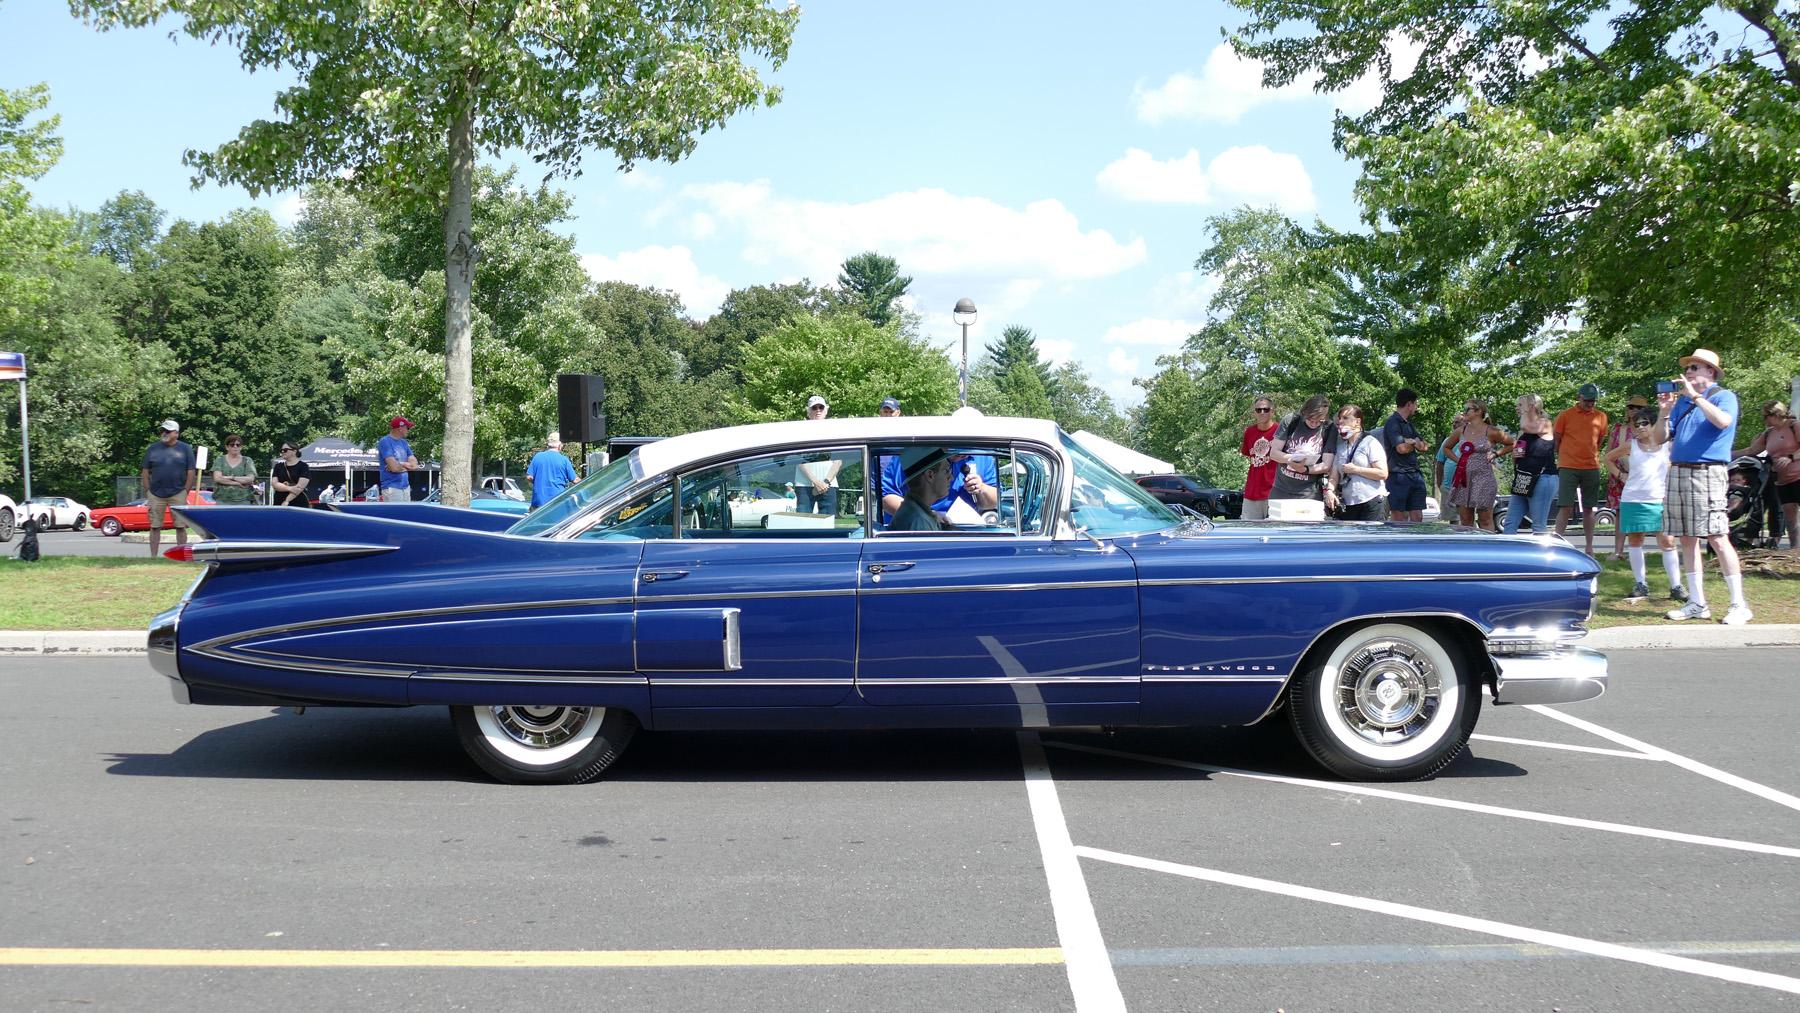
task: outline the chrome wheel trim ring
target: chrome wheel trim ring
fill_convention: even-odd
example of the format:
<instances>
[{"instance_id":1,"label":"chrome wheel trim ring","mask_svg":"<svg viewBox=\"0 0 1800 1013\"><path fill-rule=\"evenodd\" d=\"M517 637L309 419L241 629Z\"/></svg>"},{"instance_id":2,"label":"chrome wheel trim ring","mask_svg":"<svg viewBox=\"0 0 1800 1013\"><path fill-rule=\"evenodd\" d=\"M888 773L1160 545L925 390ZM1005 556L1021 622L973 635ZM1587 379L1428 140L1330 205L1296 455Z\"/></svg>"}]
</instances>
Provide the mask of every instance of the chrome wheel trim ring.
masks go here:
<instances>
[{"instance_id":1,"label":"chrome wheel trim ring","mask_svg":"<svg viewBox=\"0 0 1800 1013\"><path fill-rule=\"evenodd\" d=\"M603 723L605 708L530 705L526 706L476 706L472 711L483 738L492 752L516 764L531 767L553 766L570 760L583 751L594 739Z\"/></svg>"},{"instance_id":2,"label":"chrome wheel trim ring","mask_svg":"<svg viewBox=\"0 0 1800 1013\"><path fill-rule=\"evenodd\" d=\"M1440 744L1450 733L1460 708L1462 689L1452 660L1436 639L1410 626L1384 625L1358 631L1333 651L1317 684L1318 705L1329 734L1343 747L1366 759L1393 762L1414 759Z\"/></svg>"}]
</instances>

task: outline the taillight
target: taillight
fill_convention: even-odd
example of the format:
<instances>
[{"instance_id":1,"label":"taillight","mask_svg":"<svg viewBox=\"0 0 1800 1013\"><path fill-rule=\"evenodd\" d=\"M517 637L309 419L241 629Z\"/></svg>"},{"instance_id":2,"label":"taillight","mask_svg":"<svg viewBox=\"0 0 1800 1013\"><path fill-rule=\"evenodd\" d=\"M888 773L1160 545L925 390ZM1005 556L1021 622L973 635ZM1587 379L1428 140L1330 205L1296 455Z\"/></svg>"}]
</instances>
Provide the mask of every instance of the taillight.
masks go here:
<instances>
[{"instance_id":1,"label":"taillight","mask_svg":"<svg viewBox=\"0 0 1800 1013\"><path fill-rule=\"evenodd\" d=\"M166 558L181 562L191 562L194 557L193 546L186 544L181 544L166 550L163 554Z\"/></svg>"}]
</instances>

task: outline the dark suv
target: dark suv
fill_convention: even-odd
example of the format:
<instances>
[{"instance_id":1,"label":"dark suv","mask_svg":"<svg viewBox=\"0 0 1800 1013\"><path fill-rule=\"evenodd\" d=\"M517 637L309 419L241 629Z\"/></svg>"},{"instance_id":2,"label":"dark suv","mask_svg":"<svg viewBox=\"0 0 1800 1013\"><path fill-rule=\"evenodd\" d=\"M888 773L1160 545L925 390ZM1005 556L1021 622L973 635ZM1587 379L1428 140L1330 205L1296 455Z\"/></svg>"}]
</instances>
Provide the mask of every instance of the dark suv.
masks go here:
<instances>
[{"instance_id":1,"label":"dark suv","mask_svg":"<svg viewBox=\"0 0 1800 1013\"><path fill-rule=\"evenodd\" d=\"M1242 509L1242 490L1228 490L1217 487L1202 476L1173 474L1144 476L1137 479L1137 483L1160 501L1185 506L1208 517L1240 518Z\"/></svg>"}]
</instances>

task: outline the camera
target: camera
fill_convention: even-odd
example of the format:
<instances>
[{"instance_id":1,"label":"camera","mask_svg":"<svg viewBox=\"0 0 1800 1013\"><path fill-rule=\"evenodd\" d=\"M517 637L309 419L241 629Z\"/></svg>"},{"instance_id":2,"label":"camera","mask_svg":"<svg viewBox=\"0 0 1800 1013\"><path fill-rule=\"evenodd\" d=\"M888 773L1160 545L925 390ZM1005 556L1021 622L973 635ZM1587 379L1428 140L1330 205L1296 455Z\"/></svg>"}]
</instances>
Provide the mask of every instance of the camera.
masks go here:
<instances>
[{"instance_id":1,"label":"camera","mask_svg":"<svg viewBox=\"0 0 1800 1013\"><path fill-rule=\"evenodd\" d=\"M1676 381L1668 380L1656 381L1655 389L1658 394L1671 393L1675 393L1679 392L1680 386Z\"/></svg>"}]
</instances>

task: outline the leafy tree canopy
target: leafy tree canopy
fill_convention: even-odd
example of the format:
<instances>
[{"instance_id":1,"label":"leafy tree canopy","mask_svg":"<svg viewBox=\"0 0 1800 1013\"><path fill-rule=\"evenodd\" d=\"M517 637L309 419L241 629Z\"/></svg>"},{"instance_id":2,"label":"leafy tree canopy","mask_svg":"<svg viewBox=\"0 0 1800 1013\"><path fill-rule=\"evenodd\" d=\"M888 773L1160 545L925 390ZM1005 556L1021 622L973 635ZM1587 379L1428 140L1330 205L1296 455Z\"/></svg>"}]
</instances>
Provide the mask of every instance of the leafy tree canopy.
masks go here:
<instances>
[{"instance_id":1,"label":"leafy tree canopy","mask_svg":"<svg viewBox=\"0 0 1800 1013\"><path fill-rule=\"evenodd\" d=\"M800 317L745 350L741 369L744 380L733 406L735 415L744 423L799 419L807 396L819 393L831 403L833 415L874 415L882 398L896 397L912 415L946 414L957 405L956 376L942 349L932 347L928 340L903 334L896 326L880 327L857 315L842 314L822 318Z\"/></svg>"},{"instance_id":2,"label":"leafy tree canopy","mask_svg":"<svg viewBox=\"0 0 1800 1013\"><path fill-rule=\"evenodd\" d=\"M869 251L847 258L837 281L848 305L877 326L884 326L895 318L894 302L905 294L912 281L910 277L900 277L895 259Z\"/></svg>"},{"instance_id":3,"label":"leafy tree canopy","mask_svg":"<svg viewBox=\"0 0 1800 1013\"><path fill-rule=\"evenodd\" d=\"M1055 381L1049 363L1041 359L1033 333L1029 328L1018 325L1010 325L1004 328L999 338L984 345L986 366L996 378L1005 376L1015 365L1023 364L1037 375L1040 387L1048 394L1054 387Z\"/></svg>"},{"instance_id":4,"label":"leafy tree canopy","mask_svg":"<svg viewBox=\"0 0 1800 1013\"><path fill-rule=\"evenodd\" d=\"M31 122L33 116L49 103L49 88L43 84L16 91L0 90L0 324L16 321L28 311L28 302L42 297L49 287L54 255L61 249L61 227L32 210L30 192L24 184L48 171L62 155L62 139L54 133L61 119L56 114Z\"/></svg>"}]
</instances>

